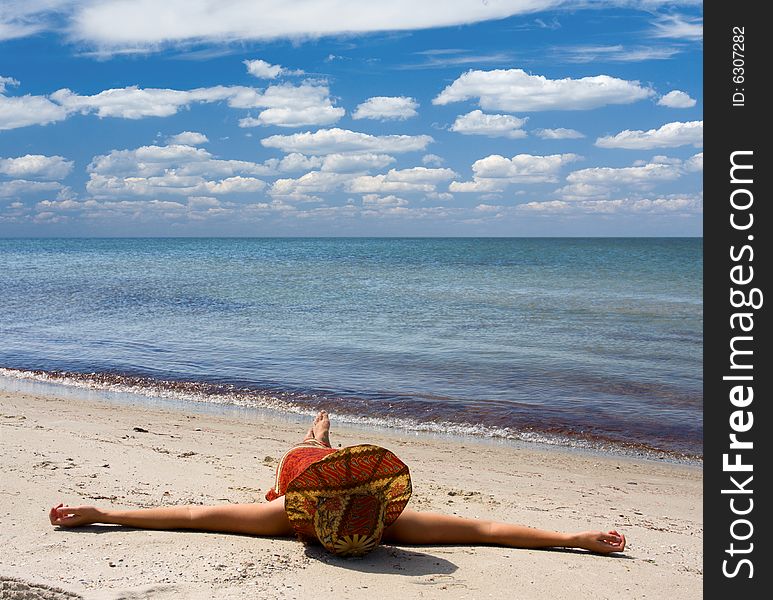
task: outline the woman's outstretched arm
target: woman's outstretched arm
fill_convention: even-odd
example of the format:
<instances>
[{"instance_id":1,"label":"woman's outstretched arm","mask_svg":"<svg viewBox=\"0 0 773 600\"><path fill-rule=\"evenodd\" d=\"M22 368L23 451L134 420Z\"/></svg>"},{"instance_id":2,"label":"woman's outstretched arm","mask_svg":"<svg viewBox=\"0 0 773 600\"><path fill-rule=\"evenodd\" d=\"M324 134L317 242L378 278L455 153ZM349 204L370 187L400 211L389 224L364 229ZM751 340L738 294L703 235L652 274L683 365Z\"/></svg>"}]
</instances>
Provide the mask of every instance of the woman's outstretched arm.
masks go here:
<instances>
[{"instance_id":1,"label":"woman's outstretched arm","mask_svg":"<svg viewBox=\"0 0 773 600\"><path fill-rule=\"evenodd\" d=\"M212 506L188 505L126 510L104 509L91 506L67 506L61 505L51 508L49 515L51 524L64 527L75 527L99 523L123 525L136 528L165 530L176 529L247 534L267 536L292 536L292 530L284 509L284 497L269 502L248 504L233 504Z\"/></svg>"},{"instance_id":2,"label":"woman's outstretched arm","mask_svg":"<svg viewBox=\"0 0 773 600\"><path fill-rule=\"evenodd\" d=\"M573 533L564 533L539 529L518 525L452 516L435 513L405 510L391 526L385 530L384 541L417 545L448 544L480 544L527 548L537 548L560 547L581 548L600 553L621 552L625 549L625 537L615 531L604 532L596 531Z\"/></svg>"}]
</instances>

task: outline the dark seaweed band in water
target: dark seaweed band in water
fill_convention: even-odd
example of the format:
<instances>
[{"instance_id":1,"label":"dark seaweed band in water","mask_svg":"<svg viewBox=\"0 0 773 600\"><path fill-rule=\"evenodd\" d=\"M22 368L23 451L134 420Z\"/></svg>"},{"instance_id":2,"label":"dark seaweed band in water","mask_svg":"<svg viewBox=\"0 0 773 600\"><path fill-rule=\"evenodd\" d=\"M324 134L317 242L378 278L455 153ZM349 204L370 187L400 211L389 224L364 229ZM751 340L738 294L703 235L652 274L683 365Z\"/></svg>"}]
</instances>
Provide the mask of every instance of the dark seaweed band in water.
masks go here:
<instances>
[{"instance_id":1,"label":"dark seaweed band in water","mask_svg":"<svg viewBox=\"0 0 773 600\"><path fill-rule=\"evenodd\" d=\"M641 442L630 429L615 428L601 415L595 415L604 422L590 428L586 421L575 424L557 409L537 414L533 407L493 406L462 407L458 401L436 397L421 400L414 397L401 398L395 395L373 395L367 398L353 396L334 396L322 390L301 392L271 388L260 389L233 383L164 379L110 372L88 373L0 368L0 376L52 383L61 385L187 402L196 402L256 409L265 409L287 413L308 414L323 406L332 412L343 422L395 429L523 441L599 450L614 453L693 461L702 459L702 453L678 447L684 437L669 438L664 435L662 445ZM511 417L510 421L501 414L506 407Z\"/></svg>"}]
</instances>

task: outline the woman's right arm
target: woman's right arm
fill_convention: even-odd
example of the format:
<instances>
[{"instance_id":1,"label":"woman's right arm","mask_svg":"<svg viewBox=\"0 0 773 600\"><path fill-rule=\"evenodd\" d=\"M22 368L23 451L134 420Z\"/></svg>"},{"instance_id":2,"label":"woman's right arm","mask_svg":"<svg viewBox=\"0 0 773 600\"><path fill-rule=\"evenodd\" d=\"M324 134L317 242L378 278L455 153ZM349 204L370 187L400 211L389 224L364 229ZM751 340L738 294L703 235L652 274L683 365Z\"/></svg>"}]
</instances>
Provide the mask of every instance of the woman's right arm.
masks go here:
<instances>
[{"instance_id":1,"label":"woman's right arm","mask_svg":"<svg viewBox=\"0 0 773 600\"><path fill-rule=\"evenodd\" d=\"M170 506L127 510L105 509L89 506L65 506L61 504L50 509L49 516L52 525L64 527L76 527L98 523L113 524L145 529L171 530L181 529L274 536L290 535L292 530L284 510L284 497L271 502L247 504L234 504L211 506L192 505L182 506Z\"/></svg>"}]
</instances>

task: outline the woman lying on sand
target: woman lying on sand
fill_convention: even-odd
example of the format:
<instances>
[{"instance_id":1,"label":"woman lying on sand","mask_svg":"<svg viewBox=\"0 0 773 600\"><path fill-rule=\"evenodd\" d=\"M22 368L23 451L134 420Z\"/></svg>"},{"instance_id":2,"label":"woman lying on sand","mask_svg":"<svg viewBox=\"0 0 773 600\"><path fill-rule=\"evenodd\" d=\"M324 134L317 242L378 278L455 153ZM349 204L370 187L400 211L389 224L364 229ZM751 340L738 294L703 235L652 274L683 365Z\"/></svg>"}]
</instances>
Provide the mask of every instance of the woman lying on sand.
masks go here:
<instances>
[{"instance_id":1,"label":"woman lying on sand","mask_svg":"<svg viewBox=\"0 0 773 600\"><path fill-rule=\"evenodd\" d=\"M107 510L89 506L54 506L49 515L52 526L75 527L98 523L113 524L146 529L176 530L181 529L278 537L295 535L307 542L319 542L329 551L342 556L359 556L367 553L382 541L398 544L421 545L444 544L493 545L524 548L579 548L599 553L623 552L626 538L616 531L590 531L574 533L561 533L518 525L409 510L404 510L412 491L408 469L394 454L379 446L363 445L334 450L329 439L330 422L326 411L320 411L303 440L286 452L277 468L275 485L266 496L268 502L211 506L172 506L131 510Z\"/></svg>"}]
</instances>

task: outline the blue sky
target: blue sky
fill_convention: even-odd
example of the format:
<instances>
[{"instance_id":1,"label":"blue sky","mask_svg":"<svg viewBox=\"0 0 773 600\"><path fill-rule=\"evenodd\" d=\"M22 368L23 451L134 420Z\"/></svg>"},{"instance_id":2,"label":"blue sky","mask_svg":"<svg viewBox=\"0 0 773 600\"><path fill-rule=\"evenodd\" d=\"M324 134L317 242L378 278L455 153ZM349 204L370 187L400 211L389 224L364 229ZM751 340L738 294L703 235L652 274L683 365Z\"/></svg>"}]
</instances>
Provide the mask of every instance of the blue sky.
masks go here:
<instances>
[{"instance_id":1,"label":"blue sky","mask_svg":"<svg viewBox=\"0 0 773 600\"><path fill-rule=\"evenodd\" d=\"M702 234L702 3L691 1L436 0L377 2L334 0L265 1L35 0L5 0L0 8L0 236L268 235L513 236L693 236Z\"/></svg>"}]
</instances>

